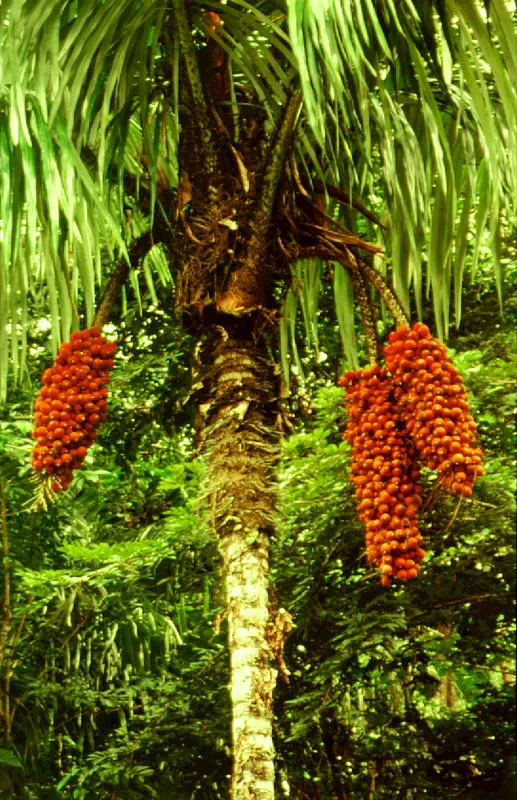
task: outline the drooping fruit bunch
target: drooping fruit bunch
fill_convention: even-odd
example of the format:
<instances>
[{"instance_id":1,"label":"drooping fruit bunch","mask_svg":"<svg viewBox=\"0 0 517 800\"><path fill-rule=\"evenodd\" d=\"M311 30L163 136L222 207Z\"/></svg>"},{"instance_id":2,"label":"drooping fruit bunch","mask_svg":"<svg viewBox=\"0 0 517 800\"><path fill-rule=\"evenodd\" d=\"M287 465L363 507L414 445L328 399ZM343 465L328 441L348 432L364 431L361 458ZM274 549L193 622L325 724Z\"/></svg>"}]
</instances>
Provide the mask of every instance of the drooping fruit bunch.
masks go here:
<instances>
[{"instance_id":1,"label":"drooping fruit bunch","mask_svg":"<svg viewBox=\"0 0 517 800\"><path fill-rule=\"evenodd\" d=\"M453 495L470 497L476 476L482 474L482 452L476 441L476 424L469 412L468 398L461 377L447 354L445 347L431 335L427 326L417 322L412 328L401 326L389 336L389 343L384 350L387 367L396 386L394 393L402 418L418 452L420 460L428 467L439 472L441 484Z\"/></svg>"},{"instance_id":2,"label":"drooping fruit bunch","mask_svg":"<svg viewBox=\"0 0 517 800\"><path fill-rule=\"evenodd\" d=\"M366 545L368 560L379 567L382 585L390 585L392 575L403 581L415 578L420 570L419 564L425 554L420 546L422 541L417 522L418 507L421 503L417 454L401 422L394 398L392 382L385 369L375 366L368 369L347 372L339 384L346 387L346 404L348 415L347 429L343 437L352 445L352 459L351 478L355 486L359 517L366 527Z\"/></svg>"},{"instance_id":3,"label":"drooping fruit bunch","mask_svg":"<svg viewBox=\"0 0 517 800\"><path fill-rule=\"evenodd\" d=\"M98 328L92 327L86 330L72 334L70 342L62 344L53 365L42 374L42 385L35 406L33 435L36 441L32 453L31 467L41 474L55 492L68 488L73 476L73 471L80 468L89 447L96 439L98 426L106 417L108 372L113 367L116 345L106 341Z\"/></svg>"},{"instance_id":4,"label":"drooping fruit bunch","mask_svg":"<svg viewBox=\"0 0 517 800\"><path fill-rule=\"evenodd\" d=\"M344 437L352 446L352 480L355 485L359 516L366 526L366 547L369 561L378 566L383 584L389 586L391 575L404 580L415 578L420 569L419 563L424 557L417 522L417 508L421 505L418 461L438 472L440 485L458 497L471 497L475 478L483 473L482 452L477 443L476 424L469 412L468 398L461 377L448 356L445 348L421 322L411 327L402 324L389 337L389 342L384 349L386 369L376 365L366 370L349 371L338 383L346 387L347 427Z\"/></svg>"}]
</instances>

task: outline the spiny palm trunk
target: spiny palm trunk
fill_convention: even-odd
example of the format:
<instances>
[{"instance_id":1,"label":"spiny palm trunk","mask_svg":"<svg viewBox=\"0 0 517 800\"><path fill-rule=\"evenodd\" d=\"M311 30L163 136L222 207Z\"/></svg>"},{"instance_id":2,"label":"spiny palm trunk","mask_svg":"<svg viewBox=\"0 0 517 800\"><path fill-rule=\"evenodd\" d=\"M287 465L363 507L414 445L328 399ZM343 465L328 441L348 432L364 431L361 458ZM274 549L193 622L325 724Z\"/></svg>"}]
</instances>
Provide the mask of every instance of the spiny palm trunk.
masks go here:
<instances>
[{"instance_id":1,"label":"spiny palm trunk","mask_svg":"<svg viewBox=\"0 0 517 800\"><path fill-rule=\"evenodd\" d=\"M225 577L231 666L232 731L233 751L232 800L274 800L274 752L272 736L272 698L277 672L272 665L272 648L269 643L272 626L268 601L269 541L274 529L275 504L273 472L278 453L277 437L274 425L277 408L274 368L261 344L253 340L247 321L232 322L232 331L218 327L205 343L202 355L209 401L203 404L205 447L209 455L209 513L211 522L217 532Z\"/></svg>"}]
</instances>

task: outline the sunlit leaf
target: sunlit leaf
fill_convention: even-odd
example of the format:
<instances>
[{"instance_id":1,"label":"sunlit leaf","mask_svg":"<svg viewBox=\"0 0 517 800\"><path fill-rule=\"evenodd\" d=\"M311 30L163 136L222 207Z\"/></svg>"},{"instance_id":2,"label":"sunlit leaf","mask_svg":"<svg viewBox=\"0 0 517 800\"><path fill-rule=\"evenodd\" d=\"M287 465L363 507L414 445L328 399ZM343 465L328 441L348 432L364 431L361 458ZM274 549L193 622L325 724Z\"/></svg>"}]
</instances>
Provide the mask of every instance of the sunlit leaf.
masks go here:
<instances>
[{"instance_id":1,"label":"sunlit leaf","mask_svg":"<svg viewBox=\"0 0 517 800\"><path fill-rule=\"evenodd\" d=\"M333 277L334 295L336 311L343 348L344 353L348 363L349 368L356 369L359 365L356 338L355 313L355 300L352 282L345 268L341 264L333 263Z\"/></svg>"}]
</instances>

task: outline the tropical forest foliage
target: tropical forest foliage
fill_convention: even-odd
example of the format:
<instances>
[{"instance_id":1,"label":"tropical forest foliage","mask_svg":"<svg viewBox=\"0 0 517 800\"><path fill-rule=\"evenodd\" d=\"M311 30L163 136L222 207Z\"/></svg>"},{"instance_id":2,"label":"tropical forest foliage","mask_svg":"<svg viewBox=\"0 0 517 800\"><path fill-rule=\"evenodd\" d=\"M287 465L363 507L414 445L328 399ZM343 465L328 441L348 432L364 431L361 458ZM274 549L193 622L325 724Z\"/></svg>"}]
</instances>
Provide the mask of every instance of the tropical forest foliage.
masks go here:
<instances>
[{"instance_id":1,"label":"tropical forest foliage","mask_svg":"<svg viewBox=\"0 0 517 800\"><path fill-rule=\"evenodd\" d=\"M505 799L515 795L514 714L514 543L515 437L511 424L516 397L514 326L516 321L517 63L515 11L507 0L378 0L0 0L0 510L2 606L0 616L0 795L7 800L268 800ZM379 585L357 513L340 375L382 359L382 346L393 327L420 319L447 345L469 392L486 467L473 466L461 498L446 495L425 466L419 524L426 552L420 576L403 566L394 585ZM52 433L51 458L73 460L71 438L84 425L83 467L53 494L51 475L34 475L30 462L41 377L69 336L95 326L107 337L106 372L117 341L107 418L94 436L104 413L105 372L96 378L98 414L84 394L64 410L64 376L45 421L66 417L61 439ZM410 453L409 426L395 410L398 437ZM84 360L70 370L79 394ZM398 532L408 549L410 524Z\"/></svg>"},{"instance_id":2,"label":"tropical forest foliage","mask_svg":"<svg viewBox=\"0 0 517 800\"><path fill-rule=\"evenodd\" d=\"M185 405L187 367L192 347L175 322L148 303L142 320L130 307L117 326L121 352L114 376L110 417L72 489L44 512L30 509L33 487L29 467L32 385L12 391L0 423L3 537L9 545L11 617L3 617L2 646L3 773L12 781L14 797L35 798L227 798L230 741L224 609L216 544L204 522L202 493L204 462L194 451L192 420ZM280 681L275 708L279 798L338 798L511 797L514 777L514 583L513 516L515 440L512 424L516 377L512 368L515 310L509 302L504 321L499 315L494 284L482 276L468 291L468 310L461 332L451 340L455 361L471 393L486 455L486 475L477 481L474 501L439 501L426 508L424 532L429 553L421 576L410 585L385 590L365 564L363 538L348 477L349 448L343 441L342 390L334 385L341 364L337 329L324 332L319 355L301 354L308 378L297 391L293 434L285 441L281 466L280 525L272 555L274 602L289 609L297 623L284 648L290 683ZM48 334L35 307L29 338L33 382L49 361Z\"/></svg>"}]
</instances>

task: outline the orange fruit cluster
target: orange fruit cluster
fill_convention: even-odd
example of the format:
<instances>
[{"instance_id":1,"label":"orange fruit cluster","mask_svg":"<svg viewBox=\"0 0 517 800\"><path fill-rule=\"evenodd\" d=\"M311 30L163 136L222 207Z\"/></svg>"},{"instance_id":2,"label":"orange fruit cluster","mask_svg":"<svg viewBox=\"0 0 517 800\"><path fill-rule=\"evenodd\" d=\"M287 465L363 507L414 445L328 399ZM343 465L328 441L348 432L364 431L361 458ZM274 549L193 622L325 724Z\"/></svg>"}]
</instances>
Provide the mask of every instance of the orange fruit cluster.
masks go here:
<instances>
[{"instance_id":1,"label":"orange fruit cluster","mask_svg":"<svg viewBox=\"0 0 517 800\"><path fill-rule=\"evenodd\" d=\"M482 451L477 445L476 424L469 412L468 397L461 377L447 354L446 349L438 340L431 336L429 329L421 323L416 323L412 328L403 325L389 335L389 341L384 350L387 367L395 384L394 395L407 430L418 451L420 460L429 468L438 471L440 482L452 495L470 497L476 476L483 474Z\"/></svg>"},{"instance_id":2,"label":"orange fruit cluster","mask_svg":"<svg viewBox=\"0 0 517 800\"><path fill-rule=\"evenodd\" d=\"M404 580L415 578L420 570L420 564L425 554L421 547L422 539L418 529L417 516L422 490L419 484L419 462L438 472L440 485L456 496L471 497L475 478L483 473L482 451L477 444L476 424L469 412L468 398L461 377L448 356L445 348L421 322L411 327L401 326L389 336L389 342L384 349L386 369L377 365L367 369L347 372L338 382L346 388L347 428L344 437L352 446L351 478L355 486L359 517L366 527L366 548L369 561L379 568L382 585L389 585L392 577Z\"/></svg>"},{"instance_id":3,"label":"orange fruit cluster","mask_svg":"<svg viewBox=\"0 0 517 800\"><path fill-rule=\"evenodd\" d=\"M392 576L402 580L414 579L418 574L425 554L420 546L422 541L417 522L418 508L421 503L417 454L405 431L394 399L392 382L385 369L375 366L368 369L348 372L338 383L346 388L346 404L348 415L348 424L344 437L352 445L352 461L351 478L355 486L359 517L366 527L366 548L369 562L377 565L381 574L381 584L390 585Z\"/></svg>"},{"instance_id":4,"label":"orange fruit cluster","mask_svg":"<svg viewBox=\"0 0 517 800\"><path fill-rule=\"evenodd\" d=\"M51 487L53 491L65 490L69 486L73 476L73 471L80 468L90 446L96 438L98 425L106 419L108 371L113 367L116 345L106 341L98 328L92 327L86 330L72 334L70 343L62 343L53 366L42 374L42 386L35 404L33 437L37 440L32 451L31 467L37 472L52 479Z\"/></svg>"}]
</instances>

